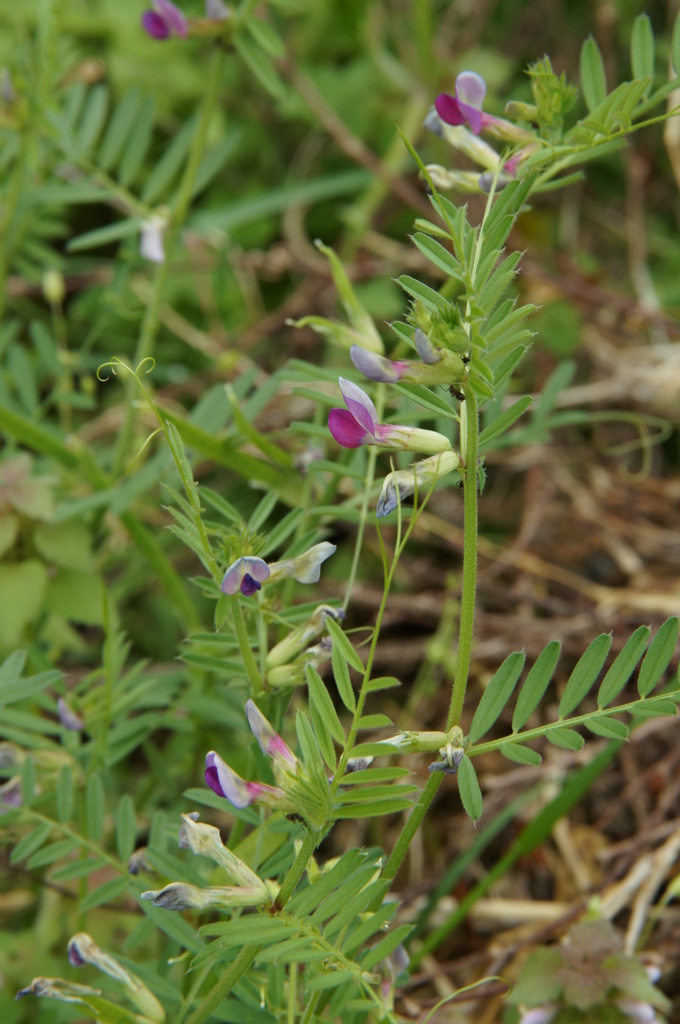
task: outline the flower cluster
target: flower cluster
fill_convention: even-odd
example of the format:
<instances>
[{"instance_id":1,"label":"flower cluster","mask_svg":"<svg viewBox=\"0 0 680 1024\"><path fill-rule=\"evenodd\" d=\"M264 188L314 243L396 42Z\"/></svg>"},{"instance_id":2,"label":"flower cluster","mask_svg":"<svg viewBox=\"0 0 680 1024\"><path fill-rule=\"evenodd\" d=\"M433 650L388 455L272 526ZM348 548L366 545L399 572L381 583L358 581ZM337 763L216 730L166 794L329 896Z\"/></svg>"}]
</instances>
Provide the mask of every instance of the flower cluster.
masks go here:
<instances>
[{"instance_id":1,"label":"flower cluster","mask_svg":"<svg viewBox=\"0 0 680 1024\"><path fill-rule=\"evenodd\" d=\"M434 107L424 122L431 131L442 136L455 148L461 151L485 170L481 175L475 172L451 170L436 164L429 165L427 169L437 187L454 189L465 192L488 192L495 179L497 188L501 188L517 176L522 164L540 145L534 132L511 121L485 112L482 107L486 92L486 83L480 75L470 71L462 71L456 79L454 95L442 93L436 97ZM485 134L519 149L502 163L496 151L478 136Z\"/></svg>"}]
</instances>

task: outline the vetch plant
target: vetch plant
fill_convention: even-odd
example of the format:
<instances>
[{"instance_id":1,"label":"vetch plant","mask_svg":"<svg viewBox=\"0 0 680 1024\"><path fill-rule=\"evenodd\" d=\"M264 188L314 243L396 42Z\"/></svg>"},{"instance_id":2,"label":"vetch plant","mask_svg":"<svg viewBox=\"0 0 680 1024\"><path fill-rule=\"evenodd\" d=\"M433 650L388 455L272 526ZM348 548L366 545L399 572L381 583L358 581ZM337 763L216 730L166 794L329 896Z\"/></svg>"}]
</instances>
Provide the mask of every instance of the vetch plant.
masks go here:
<instances>
[{"instance_id":1,"label":"vetch plant","mask_svg":"<svg viewBox=\"0 0 680 1024\"><path fill-rule=\"evenodd\" d=\"M566 124L576 94L545 58L529 70L534 103L509 104L506 120L483 112L485 85L477 74L461 72L452 95L439 95L427 122L456 150L475 155L481 173L426 166L404 137L429 193L430 217L418 217L412 243L444 280L439 289L409 274L398 277L404 308L389 349L334 252L322 245L349 322L314 316L298 320L336 345L343 368L306 367L307 379L325 381L303 397L317 403L314 422L302 425L326 446L315 470L295 477L293 458L280 437L265 436L241 380L211 396L193 417L167 395L173 374L157 384L153 359L170 265L185 240L183 229L202 179L225 55L217 45L199 112L172 159L184 168L170 202L163 237L152 237L153 284L134 359L113 358L97 375L102 387L125 381L125 403L111 460L103 469L77 440L67 444L8 407L0 420L22 443L43 446L70 473L81 470L93 491L67 505L64 518L85 506L99 531L103 509L114 512L162 586L188 635L180 667L128 665L128 646L107 596L102 599L103 665L66 688L62 673L14 653L0 667L2 707L35 694L46 716L9 710L1 816L18 837L11 856L31 869L50 867L54 883L72 883L80 915L122 899L140 915L125 947L154 962L138 975L80 929L67 944L70 965L100 971L118 990L110 1000L99 988L39 976L18 992L67 1002L105 1024L219 1021L397 1023L397 983L454 928L455 913L408 950L416 925L403 921L392 887L440 786L456 787L463 807L476 823L485 807L477 770L481 754L498 753L515 765L537 767L548 745L578 752L589 734L610 741L588 774L589 785L640 720L677 715L680 687L668 672L676 649L680 622L671 616L655 632L641 624L611 660L612 634L598 634L572 667L557 700L545 700L562 654L559 640L550 640L527 670L524 651L509 652L465 716L475 625L480 502L487 455L532 406L529 394L507 404L508 388L531 343L531 304L522 305L512 290L522 254L506 251L515 221L544 191L571 185L581 164L616 149L673 90L674 80L655 89L647 21L636 21L632 80L607 93L602 58L591 40L584 48L581 73L588 114ZM383 624L400 563L436 487L462 484L463 536L455 665L446 715L429 730L394 725L384 696L403 682L376 669ZM529 955L512 999L525 1024L574 1020L573 1011L639 1021L668 1007L634 954L623 955L616 931L605 919L576 924L563 944ZM128 792L108 814L108 773L136 751L157 769L162 800L172 805L176 749L199 772L194 718L211 736L203 784L184 794L230 823L228 838L192 813L168 819L160 808L138 808ZM130 507L137 493L126 477L147 451L165 497L170 539L180 540L199 569L191 582L201 601L200 610L163 546ZM276 91L280 44L274 30L245 3L232 16L211 3L207 20L227 22L238 56ZM68 126L61 144L91 188L108 190L128 222L121 235L98 233L96 243L147 233L154 217L149 185L140 197L97 168ZM367 532L374 524L383 575L382 597L358 645L343 627ZM402 829L389 849L352 847L327 856L336 824L401 815ZM155 0L142 23L154 39L188 35L191 27L174 3ZM332 530L342 508L358 523L354 559L337 570ZM196 452L255 485L226 497L205 480ZM484 198L479 219L438 191L460 185ZM216 438L205 426L216 408L230 413L229 430ZM135 452L133 428L140 414L156 428ZM416 754L429 772L421 788L404 757ZM5 483L15 512L22 506L8 460ZM354 489L344 505L334 504L344 475ZM148 737L163 729L170 736L162 749L152 749ZM170 938L170 952L155 946L157 928ZM135 565L120 571L120 590L129 586ZM680 29L674 32L673 61L680 66ZM105 880L89 891L81 880L101 874ZM296 583L315 588L302 605ZM352 367L368 380L365 391L351 378ZM498 149L477 139L486 131Z\"/></svg>"}]
</instances>

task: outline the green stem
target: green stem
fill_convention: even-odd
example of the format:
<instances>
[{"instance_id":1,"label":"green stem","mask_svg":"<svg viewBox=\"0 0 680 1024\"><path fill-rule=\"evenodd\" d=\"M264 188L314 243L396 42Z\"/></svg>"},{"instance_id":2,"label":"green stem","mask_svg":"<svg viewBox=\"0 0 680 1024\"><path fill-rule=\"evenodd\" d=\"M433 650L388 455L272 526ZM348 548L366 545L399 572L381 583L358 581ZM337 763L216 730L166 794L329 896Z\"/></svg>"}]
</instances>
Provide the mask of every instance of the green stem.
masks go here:
<instances>
[{"instance_id":1,"label":"green stem","mask_svg":"<svg viewBox=\"0 0 680 1024\"><path fill-rule=\"evenodd\" d=\"M152 356L159 324L169 267L179 240L179 234L190 204L199 166L205 150L208 130L218 96L224 61L224 52L216 46L208 73L197 125L194 135L165 240L165 261L157 266L154 279L151 300L146 310L134 358L133 371L144 360ZM126 415L118 439L114 462L114 476L120 476L131 443L135 414L134 404L135 382L133 378L126 386Z\"/></svg>"},{"instance_id":2,"label":"green stem","mask_svg":"<svg viewBox=\"0 0 680 1024\"><path fill-rule=\"evenodd\" d=\"M470 662L474 621L476 588L478 517L477 467L479 426L477 400L472 390L468 388L463 417L461 421L461 449L465 464L463 476L464 492L464 531L462 587L458 650L447 730L460 721L467 683ZM406 822L389 857L382 874L383 879L392 880L396 875L406 855L410 844L435 796L443 777L442 773L433 773L428 780L417 803Z\"/></svg>"},{"instance_id":3,"label":"green stem","mask_svg":"<svg viewBox=\"0 0 680 1024\"><path fill-rule=\"evenodd\" d=\"M477 474L479 423L477 400L472 389L468 389L465 402L464 417L460 422L465 424L465 469L463 477L464 491L464 528L463 571L458 649L449 714L447 721L447 730L460 723L468 678L472 646L476 597L477 556L478 536L478 487Z\"/></svg>"},{"instance_id":4,"label":"green stem","mask_svg":"<svg viewBox=\"0 0 680 1024\"><path fill-rule=\"evenodd\" d=\"M275 902L276 909L281 910L292 896L305 871L315 849L323 837L323 833L309 828L302 845L280 889Z\"/></svg>"},{"instance_id":5,"label":"green stem","mask_svg":"<svg viewBox=\"0 0 680 1024\"><path fill-rule=\"evenodd\" d=\"M241 654L254 697L263 691L262 679L252 650L243 612L238 595L232 602L232 619Z\"/></svg>"}]
</instances>

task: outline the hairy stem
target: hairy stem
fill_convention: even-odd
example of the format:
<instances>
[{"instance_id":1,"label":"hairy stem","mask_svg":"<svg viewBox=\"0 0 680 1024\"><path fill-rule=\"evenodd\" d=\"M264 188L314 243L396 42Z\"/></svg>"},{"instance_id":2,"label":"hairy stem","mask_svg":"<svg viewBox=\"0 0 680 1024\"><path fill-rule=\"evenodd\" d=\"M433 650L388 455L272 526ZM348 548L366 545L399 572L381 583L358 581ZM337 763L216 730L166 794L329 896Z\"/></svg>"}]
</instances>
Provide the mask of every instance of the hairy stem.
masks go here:
<instances>
[{"instance_id":1,"label":"hairy stem","mask_svg":"<svg viewBox=\"0 0 680 1024\"><path fill-rule=\"evenodd\" d=\"M479 425L478 405L473 389L469 389L464 406L465 438L466 445L464 450L465 468L463 477L464 491L464 530L463 571L458 649L450 707L447 722L447 730L460 723L467 684L471 656L476 596L478 521L478 495L477 472Z\"/></svg>"}]
</instances>

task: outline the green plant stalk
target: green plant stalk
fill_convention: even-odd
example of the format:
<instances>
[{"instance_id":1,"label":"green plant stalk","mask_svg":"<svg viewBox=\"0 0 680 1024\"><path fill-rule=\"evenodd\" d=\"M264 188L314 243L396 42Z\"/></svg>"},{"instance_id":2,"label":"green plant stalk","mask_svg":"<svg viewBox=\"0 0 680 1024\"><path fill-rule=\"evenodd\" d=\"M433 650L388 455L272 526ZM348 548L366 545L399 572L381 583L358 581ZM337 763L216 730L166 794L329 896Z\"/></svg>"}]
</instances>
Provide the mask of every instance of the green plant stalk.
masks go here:
<instances>
[{"instance_id":1,"label":"green plant stalk","mask_svg":"<svg viewBox=\"0 0 680 1024\"><path fill-rule=\"evenodd\" d=\"M417 521L417 516L414 512L405 535L401 538L401 518L399 522L397 540L393 562L385 575L385 582L381 601L376 618L376 623L374 627L361 686L357 699L357 704L348 734L343 753L338 764L331 787L331 793L335 794L340 783L351 751L355 745L360 721L368 694L367 685L370 679L375 654L390 591L399 557L412 533Z\"/></svg>"},{"instance_id":2,"label":"green plant stalk","mask_svg":"<svg viewBox=\"0 0 680 1024\"><path fill-rule=\"evenodd\" d=\"M324 836L323 831L313 830L310 826L294 862L290 868L276 898L275 908L281 910L292 896L309 863L314 851Z\"/></svg>"},{"instance_id":3,"label":"green plant stalk","mask_svg":"<svg viewBox=\"0 0 680 1024\"><path fill-rule=\"evenodd\" d=\"M463 477L464 487L464 527L463 570L458 648L450 706L447 722L447 731L460 723L466 690L471 656L476 598L478 531L478 487L477 474L479 427L479 416L476 396L471 388L467 390L465 403L464 416L461 420L461 429L465 423L465 469Z\"/></svg>"},{"instance_id":4,"label":"green plant stalk","mask_svg":"<svg viewBox=\"0 0 680 1024\"><path fill-rule=\"evenodd\" d=\"M241 654L254 697L263 691L262 679L251 647L242 607L237 595L232 602L232 619Z\"/></svg>"},{"instance_id":5,"label":"green plant stalk","mask_svg":"<svg viewBox=\"0 0 680 1024\"><path fill-rule=\"evenodd\" d=\"M458 651L447 729L459 723L465 695L471 655L476 593L478 522L478 493L477 470L479 423L477 400L472 390L468 389L465 403L464 416L461 421L461 450L464 454L465 468L463 473L464 493L464 524L463 569ZM442 773L433 773L428 780L416 805L406 821L382 873L382 879L391 880L395 877L413 839L444 777Z\"/></svg>"},{"instance_id":6,"label":"green plant stalk","mask_svg":"<svg viewBox=\"0 0 680 1024\"><path fill-rule=\"evenodd\" d=\"M165 260L157 266L154 278L151 301L146 310L134 358L134 369L153 354L168 273L168 268L174 255L181 227L188 211L199 165L204 152L211 118L217 101L224 62L224 53L220 47L215 47L200 108L198 121L165 240ZM119 435L115 453L113 473L114 477L120 477L130 446L135 416L134 401L135 379L127 381L126 390L126 415Z\"/></svg>"}]
</instances>

